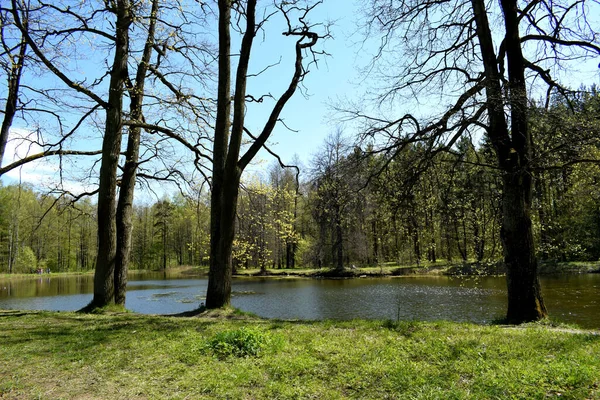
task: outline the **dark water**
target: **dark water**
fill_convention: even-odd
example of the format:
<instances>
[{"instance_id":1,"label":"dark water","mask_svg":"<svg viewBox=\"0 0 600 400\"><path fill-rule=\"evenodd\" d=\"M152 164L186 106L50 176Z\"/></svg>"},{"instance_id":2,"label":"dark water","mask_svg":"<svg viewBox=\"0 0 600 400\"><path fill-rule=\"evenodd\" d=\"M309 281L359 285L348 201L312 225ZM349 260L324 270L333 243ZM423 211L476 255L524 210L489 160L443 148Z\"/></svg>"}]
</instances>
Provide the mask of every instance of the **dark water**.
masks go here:
<instances>
[{"instance_id":1,"label":"dark water","mask_svg":"<svg viewBox=\"0 0 600 400\"><path fill-rule=\"evenodd\" d=\"M232 305L263 317L289 319L350 319L354 318L416 320L447 320L486 323L503 315L506 307L506 287L504 278L490 277L471 279L440 277L404 277L392 278L337 280L315 279L235 279L233 285ZM22 280L0 280L0 309L63 310L78 310L92 299L93 276L57 277L41 277ZM574 323L587 328L600 328L600 274L584 274L542 277L542 288L547 307L553 319ZM203 302L207 283L206 279L165 279L159 274L130 277L126 307L136 313L171 314L195 309Z\"/></svg>"}]
</instances>

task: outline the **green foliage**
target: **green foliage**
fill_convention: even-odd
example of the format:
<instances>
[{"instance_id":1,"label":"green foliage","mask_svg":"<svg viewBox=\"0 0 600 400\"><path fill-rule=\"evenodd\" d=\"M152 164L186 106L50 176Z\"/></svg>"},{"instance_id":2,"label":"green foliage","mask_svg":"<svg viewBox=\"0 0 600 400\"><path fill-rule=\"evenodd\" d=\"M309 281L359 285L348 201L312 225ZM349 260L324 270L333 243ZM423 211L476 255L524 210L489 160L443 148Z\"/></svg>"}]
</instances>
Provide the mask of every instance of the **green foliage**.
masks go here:
<instances>
[{"instance_id":1,"label":"green foliage","mask_svg":"<svg viewBox=\"0 0 600 400\"><path fill-rule=\"evenodd\" d=\"M14 261L13 268L23 272L28 272L35 267L38 259L38 267L50 267L53 272L90 270L93 265L94 254L96 247L96 224L94 220L95 209L89 200L81 200L75 209L68 199L44 195L25 185L12 185L0 188L0 259L0 270L6 271L12 256Z\"/></svg>"},{"instance_id":2,"label":"green foliage","mask_svg":"<svg viewBox=\"0 0 600 400\"><path fill-rule=\"evenodd\" d=\"M21 248L19 253L16 259L16 266L14 272L19 273L27 273L33 270L37 269L37 260L33 251L29 246L24 246L26 247Z\"/></svg>"},{"instance_id":3,"label":"green foliage","mask_svg":"<svg viewBox=\"0 0 600 400\"><path fill-rule=\"evenodd\" d=\"M600 160L600 125L599 110L600 98L596 87L573 94L569 105L564 98L556 96L549 108L539 106L531 108L530 125L536 144L534 161L539 169L536 178L533 222L537 236L539 256L543 259L558 261L595 260L600 258L600 192L597 185L600 180L600 168L597 160Z\"/></svg>"},{"instance_id":4,"label":"green foliage","mask_svg":"<svg viewBox=\"0 0 600 400\"><path fill-rule=\"evenodd\" d=\"M306 236L298 241L296 250L297 262L299 266L307 266L311 265L311 261L315 259L316 255L314 254L314 250L316 247L314 243L315 239L309 236Z\"/></svg>"},{"instance_id":5,"label":"green foliage","mask_svg":"<svg viewBox=\"0 0 600 400\"><path fill-rule=\"evenodd\" d=\"M268 345L274 345L273 350L279 342L271 340L266 334L258 330L250 328L243 327L238 329L225 331L216 334L208 343L208 347L212 353L219 358L236 357L255 357L260 355Z\"/></svg>"},{"instance_id":6,"label":"green foliage","mask_svg":"<svg viewBox=\"0 0 600 400\"><path fill-rule=\"evenodd\" d=\"M349 146L342 133L329 138L312 164L310 177L298 186L294 171L273 166L265 174L246 177L238 199L235 237L232 255L236 269L269 269L381 265L391 262L406 265L421 265L438 261L495 262L502 258L500 227L501 176L494 167L497 163L490 142L473 143L466 137L457 140L451 150L430 157L427 146L417 143L407 145L392 157ZM532 105L529 121L534 143L532 161L535 177L532 210L532 220L538 254L541 260L564 262L600 259L600 104L598 89L583 89L567 102L556 97L549 107ZM0 271L29 269L33 262L30 251L55 272L90 270L94 265L97 226L95 205L89 200L80 201L75 208L65 199L41 194L29 186L0 186ZM131 268L156 269L178 265L205 265L209 262L210 228L210 203L208 193L198 187L191 197L178 195L134 208L131 258Z\"/></svg>"}]
</instances>

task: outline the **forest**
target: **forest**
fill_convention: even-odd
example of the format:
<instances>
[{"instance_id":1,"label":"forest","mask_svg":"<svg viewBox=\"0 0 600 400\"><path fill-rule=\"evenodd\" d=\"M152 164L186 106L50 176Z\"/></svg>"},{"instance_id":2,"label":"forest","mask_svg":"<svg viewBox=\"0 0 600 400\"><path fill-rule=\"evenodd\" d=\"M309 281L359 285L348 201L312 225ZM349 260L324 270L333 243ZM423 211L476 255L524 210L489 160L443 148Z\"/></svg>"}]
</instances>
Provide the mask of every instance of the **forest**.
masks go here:
<instances>
[{"instance_id":1,"label":"forest","mask_svg":"<svg viewBox=\"0 0 600 400\"><path fill-rule=\"evenodd\" d=\"M128 269L163 269L178 265L208 265L207 309L229 306L233 272L248 268L330 268L338 272L352 267L436 263L502 264L506 271L508 300L507 321L517 323L543 319L547 314L538 280L539 261L597 260L600 256L600 201L597 182L599 175L600 99L597 86L576 72L598 61L597 1L453 1L435 2L370 0L361 6L355 32L363 38L357 56L369 61L359 66L365 82L364 96L329 105L338 124L304 165L283 159L270 147L287 127L286 112L302 115L293 100L306 94L312 72L332 57L327 46L335 40L335 23L318 12L332 1L198 1L122 0L52 2L13 0L0 5L2 32L1 66L7 79L0 92L4 106L0 146L0 176L42 159L54 174L37 182L13 182L0 186L0 270L10 273L49 270L54 272L94 270L94 297L84 311L125 303ZM262 173L250 170L264 153L274 160ZM170 190L140 203L139 192L156 193L158 187Z\"/></svg>"},{"instance_id":2,"label":"forest","mask_svg":"<svg viewBox=\"0 0 600 400\"><path fill-rule=\"evenodd\" d=\"M234 268L347 268L352 266L407 265L445 261L449 263L494 263L502 259L502 249L499 235L501 184L494 154L484 141L476 146L466 137L449 152L430 159L421 145L410 146L397 156L379 173L382 157L350 145L351 140L338 131L327 138L314 156L313 164L303 168L299 177L295 168L281 168L275 161L265 172L244 180L238 201L233 256ZM542 261L587 261L600 259L600 166L594 162L571 164L572 159L598 159L598 136L588 137L572 118L566 103L556 102L549 108L537 108L531 117L537 157L532 216L538 258ZM97 208L90 199L74 202L67 198L41 192L28 185L0 187L2 210L0 217L1 268L3 272L29 272L38 268L55 272L93 270L95 261ZM134 206L131 260L131 269L157 269L186 265L209 265L210 198L205 189L194 193L180 194L148 204ZM595 87L573 100L583 121L599 121L600 97ZM543 168L551 165L565 165L561 168Z\"/></svg>"}]
</instances>

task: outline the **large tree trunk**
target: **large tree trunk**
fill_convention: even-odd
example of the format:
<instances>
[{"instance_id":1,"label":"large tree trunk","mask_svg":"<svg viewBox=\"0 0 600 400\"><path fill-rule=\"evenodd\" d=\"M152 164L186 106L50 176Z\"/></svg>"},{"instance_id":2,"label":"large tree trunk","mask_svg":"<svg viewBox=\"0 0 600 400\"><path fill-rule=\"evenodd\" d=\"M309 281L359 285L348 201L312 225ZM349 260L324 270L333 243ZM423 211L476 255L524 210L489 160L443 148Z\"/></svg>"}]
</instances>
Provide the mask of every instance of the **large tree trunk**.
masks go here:
<instances>
[{"instance_id":1,"label":"large tree trunk","mask_svg":"<svg viewBox=\"0 0 600 400\"><path fill-rule=\"evenodd\" d=\"M209 275L206 302L207 308L218 308L229 304L231 288L230 284L231 268L231 251L227 251L232 245L227 246L226 242L222 240L222 235L230 236L230 232L234 227L234 221L228 224L228 219L222 220L222 203L227 200L224 196L225 183L224 179L225 171L225 164L231 124L230 116L231 104L230 100L231 72L230 52L231 40L230 34L231 0L218 0L219 12L219 55L218 66L219 70L218 87L217 115L215 125L215 134L213 148L213 163L211 196L210 257Z\"/></svg>"},{"instance_id":2,"label":"large tree trunk","mask_svg":"<svg viewBox=\"0 0 600 400\"><path fill-rule=\"evenodd\" d=\"M134 193L139 155L141 128L133 126L129 130L128 141L126 153L126 159L122 176L116 215L117 233L117 248L114 278L115 298L115 303L125 306L128 266L131 250L133 206ZM141 121L143 116L142 108L143 104L145 81L154 43L154 35L158 10L158 0L153 0L147 38L142 58L138 66L135 84L131 91L130 113L132 121Z\"/></svg>"},{"instance_id":3,"label":"large tree trunk","mask_svg":"<svg viewBox=\"0 0 600 400\"><path fill-rule=\"evenodd\" d=\"M519 157L512 156L506 162L512 168L504 174L502 241L504 245L505 260L507 267L508 306L507 317L508 322L517 323L538 320L547 316L547 312L542 297L537 273L538 267L535 251L531 218L532 188L533 189L532 173L530 169L531 149L531 139L528 125L527 98L525 79L525 64L522 52L518 24L518 12L516 0L502 0L501 4L504 14L506 33L505 38L509 80L509 99L511 115L512 145Z\"/></svg>"},{"instance_id":4,"label":"large tree trunk","mask_svg":"<svg viewBox=\"0 0 600 400\"><path fill-rule=\"evenodd\" d=\"M507 271L508 304L507 321L511 323L519 323L537 320L546 316L547 312L542 299L538 276L538 266L535 251L533 233L528 198L531 186L531 178L528 173L510 175L506 174L504 178L503 199L503 222L501 234Z\"/></svg>"},{"instance_id":5,"label":"large tree trunk","mask_svg":"<svg viewBox=\"0 0 600 400\"><path fill-rule=\"evenodd\" d=\"M110 78L108 107L106 111L106 124L102 150L102 158L98 198L98 249L94 281L94 296L92 301L85 309L91 309L108 305L114 303L114 276L117 242L116 213L116 200L117 170L120 153L122 133L122 112L124 85L127 74L128 36L130 22L129 5L127 0L121 0L117 2L116 37L115 54Z\"/></svg>"},{"instance_id":6,"label":"large tree trunk","mask_svg":"<svg viewBox=\"0 0 600 400\"><path fill-rule=\"evenodd\" d=\"M211 249L209 279L207 291L206 304L206 308L217 308L226 306L230 304L231 292L232 266L232 249L235 232L235 219L237 204L239 182L241 171L232 171L225 176L230 179L224 180L224 185L221 197L221 201L218 205L219 211L215 213L211 209L211 223L213 217L219 219L215 221L218 226L218 234L215 238L214 244L212 233L215 231L211 231Z\"/></svg>"},{"instance_id":7,"label":"large tree trunk","mask_svg":"<svg viewBox=\"0 0 600 400\"><path fill-rule=\"evenodd\" d=\"M541 294L537 273L537 266L530 213L531 209L532 180L529 163L530 157L530 137L527 124L527 100L524 73L524 64L519 33L517 4L515 0L502 0L501 5L504 15L506 34L504 42L509 76L509 100L511 130L510 135L504 112L504 98L491 33L483 0L472 0L472 2L486 78L486 92L489 121L488 135L494 146L500 167L503 171L503 210L501 234L507 271L508 307L507 320L512 323L519 323L543 319L547 314Z\"/></svg>"}]
</instances>

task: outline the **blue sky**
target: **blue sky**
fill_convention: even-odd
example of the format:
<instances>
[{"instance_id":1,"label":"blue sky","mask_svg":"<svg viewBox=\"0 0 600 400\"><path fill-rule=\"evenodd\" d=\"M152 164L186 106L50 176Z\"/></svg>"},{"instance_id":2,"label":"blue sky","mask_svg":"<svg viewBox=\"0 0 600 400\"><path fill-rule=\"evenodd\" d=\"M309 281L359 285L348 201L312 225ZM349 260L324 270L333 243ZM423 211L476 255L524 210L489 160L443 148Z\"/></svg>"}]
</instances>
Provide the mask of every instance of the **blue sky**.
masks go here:
<instances>
[{"instance_id":1,"label":"blue sky","mask_svg":"<svg viewBox=\"0 0 600 400\"><path fill-rule=\"evenodd\" d=\"M302 87L288 103L282 115L286 125L297 132L292 132L279 123L268 145L279 154L285 162L290 162L296 154L305 165L309 163L313 154L319 147L327 135L335 129L336 123L328 118L331 114L330 106L340 98L351 97L357 92L356 77L356 52L351 35L356 33L356 18L357 2L328 0L312 11L310 21L330 22L332 37L318 43L318 49L325 51L331 55L319 57L318 65L312 65ZM293 72L294 38L281 35L284 29L282 17L277 15L265 26L265 35L259 35L255 40L249 73L255 73L272 64L277 64L261 75L250 79L248 85L248 93L256 97L270 93L276 98L286 89ZM42 162L37 162L22 169L12 171L1 179L5 183L15 183L20 179L37 184L48 181L47 175L55 176L58 168L56 158L50 158ZM262 104L249 104L245 123L251 131L258 135L275 101L266 101ZM16 150L13 141L6 150L7 157L16 153L18 158L38 152L41 148L21 146ZM249 167L249 173L258 173L274 160L265 152L261 152L258 160ZM76 62L78 71L87 71L88 81L93 79L93 63L83 57ZM24 125L22 121L14 120L13 137L26 136L33 127ZM86 140L70 144L73 146L89 146L93 142L99 150L101 146L100 140ZM238 49L235 40L231 50L235 53ZM50 82L55 78L46 76L43 81ZM73 189L79 184L74 183ZM86 162L81 160L80 165Z\"/></svg>"},{"instance_id":2,"label":"blue sky","mask_svg":"<svg viewBox=\"0 0 600 400\"><path fill-rule=\"evenodd\" d=\"M360 62L359 46L355 44L360 38L357 33L358 7L357 3L352 1L336 1L328 0L313 10L311 21L320 21L331 22L331 37L318 43L318 49L326 51L330 56L319 56L318 65L312 65L304 81L302 90L297 91L284 110L282 116L286 125L299 132L292 132L280 124L276 129L270 141L272 147L286 162L290 162L296 153L303 163L309 163L314 154L322 144L327 135L334 131L340 123L332 111L332 106L345 98L354 99L360 90L358 82L360 77L356 67ZM280 64L258 78L253 78L249 83L248 94L264 94L268 92L276 96L285 90L293 71L293 51L294 39L284 37L278 33L282 30L276 19L272 25L272 31L264 40L256 40L252 58L251 71L261 70L265 66L276 62L283 56ZM254 131L258 131L262 126L273 102L251 106L246 116L247 126ZM270 157L262 154L263 158Z\"/></svg>"},{"instance_id":3,"label":"blue sky","mask_svg":"<svg viewBox=\"0 0 600 400\"><path fill-rule=\"evenodd\" d=\"M364 2L348 0L326 0L312 12L310 20L314 22L331 22L331 37L317 46L331 55L320 57L318 67L313 65L304 81L303 89L297 92L284 109L282 116L287 126L298 132L291 132L279 123L268 145L279 154L285 162L290 162L296 153L306 166L329 134L333 133L340 124L338 115L331 108L341 101L357 101L369 92L374 83L358 71L367 64L378 41L363 43L357 23L360 19L360 8ZM293 71L293 49L294 39L282 36L283 21L279 15L265 26L265 35L259 35L255 41L249 73L255 73L280 60L279 64L257 77L251 78L248 84L248 93L256 97L269 93L277 97L286 89ZM262 104L249 104L245 124L255 135L260 132L274 101L266 101ZM588 85L600 83L596 60L581 67L579 72L565 74L572 87L577 87L582 83ZM48 179L43 177L48 174L56 175L57 165L55 160L22 170L23 180L31 179L38 183ZM262 160L254 163L249 169L249 173L257 173L274 161L271 157L264 152L258 154ZM418 106L413 102L391 106L392 114L396 116L405 113L408 106L413 110ZM419 107L424 110L439 108L439 104L424 101ZM19 178L19 172L15 171L1 180L10 183ZM15 125L15 134L26 134L28 126ZM346 127L348 136L352 136L352 127ZM237 52L236 41L231 49ZM23 147L18 155L24 156ZM99 139L96 147L101 148Z\"/></svg>"}]
</instances>

